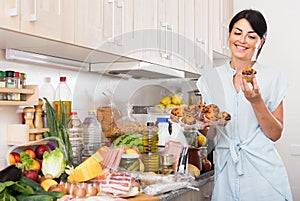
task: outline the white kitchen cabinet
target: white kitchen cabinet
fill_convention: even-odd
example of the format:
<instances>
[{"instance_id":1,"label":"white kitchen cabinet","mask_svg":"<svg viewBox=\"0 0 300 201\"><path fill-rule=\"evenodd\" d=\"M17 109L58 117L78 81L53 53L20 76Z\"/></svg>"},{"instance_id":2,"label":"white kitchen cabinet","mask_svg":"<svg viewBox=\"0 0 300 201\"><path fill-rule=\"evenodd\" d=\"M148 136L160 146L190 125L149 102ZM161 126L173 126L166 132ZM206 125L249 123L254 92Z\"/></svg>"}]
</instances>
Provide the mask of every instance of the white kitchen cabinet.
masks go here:
<instances>
[{"instance_id":1,"label":"white kitchen cabinet","mask_svg":"<svg viewBox=\"0 0 300 201\"><path fill-rule=\"evenodd\" d=\"M17 31L19 31L20 23L20 17L19 10L20 8L19 4L19 0L14 0L16 1L10 0L1 0L0 3L0 26L1 27Z\"/></svg>"},{"instance_id":2,"label":"white kitchen cabinet","mask_svg":"<svg viewBox=\"0 0 300 201\"><path fill-rule=\"evenodd\" d=\"M216 0L212 1L208 1L210 2L210 11L211 31L213 52L229 57L230 55L230 51L228 45L228 41L229 33L228 26L233 14L233 4L232 0Z\"/></svg>"},{"instance_id":3,"label":"white kitchen cabinet","mask_svg":"<svg viewBox=\"0 0 300 201\"><path fill-rule=\"evenodd\" d=\"M21 32L44 37L61 41L73 43L74 41L74 0L23 0L19 1L20 7L20 30Z\"/></svg>"},{"instance_id":4,"label":"white kitchen cabinet","mask_svg":"<svg viewBox=\"0 0 300 201\"><path fill-rule=\"evenodd\" d=\"M184 9L184 24L185 48L184 46L185 51L184 55L186 60L185 65L185 71L190 73L199 74L203 73L204 69L209 66L211 57L209 45L209 23L208 0L189 0L185 2Z\"/></svg>"},{"instance_id":5,"label":"white kitchen cabinet","mask_svg":"<svg viewBox=\"0 0 300 201\"><path fill-rule=\"evenodd\" d=\"M131 54L135 58L150 62L153 62L153 51L156 51L158 47L158 39L157 37L158 33L157 31L158 23L157 19L158 15L158 0L134 0L134 17L133 15L134 23L133 29L134 39L134 46L136 51Z\"/></svg>"},{"instance_id":6,"label":"white kitchen cabinet","mask_svg":"<svg viewBox=\"0 0 300 201\"><path fill-rule=\"evenodd\" d=\"M183 53L184 45L183 41L181 37L183 33L183 12L184 0L158 0L158 19L157 17L158 22L157 26L158 32L157 39L158 37L157 50L153 52L153 57L154 62L159 64L164 65L171 67L175 69L184 70L184 57Z\"/></svg>"},{"instance_id":7,"label":"white kitchen cabinet","mask_svg":"<svg viewBox=\"0 0 300 201\"><path fill-rule=\"evenodd\" d=\"M104 40L103 27L103 0L88 0L90 1L82 0L75 0L75 14L74 37L74 43L80 45L96 49L101 45Z\"/></svg>"}]
</instances>

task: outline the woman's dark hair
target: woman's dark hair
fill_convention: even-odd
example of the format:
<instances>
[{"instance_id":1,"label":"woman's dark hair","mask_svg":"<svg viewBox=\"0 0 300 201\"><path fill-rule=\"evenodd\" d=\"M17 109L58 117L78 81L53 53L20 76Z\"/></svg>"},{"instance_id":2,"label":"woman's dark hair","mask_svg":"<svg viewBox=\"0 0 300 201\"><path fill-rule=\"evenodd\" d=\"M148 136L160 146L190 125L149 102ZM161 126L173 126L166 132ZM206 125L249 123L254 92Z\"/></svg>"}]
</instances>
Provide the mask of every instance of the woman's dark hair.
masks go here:
<instances>
[{"instance_id":1,"label":"woman's dark hair","mask_svg":"<svg viewBox=\"0 0 300 201\"><path fill-rule=\"evenodd\" d=\"M265 39L267 35L267 24L265 19L261 12L251 9L247 9L241 11L234 16L230 22L229 27L229 32L230 34L232 30L235 23L241 19L245 19L249 22L251 26L261 39ZM262 48L262 47L258 50L256 58L259 55Z\"/></svg>"}]
</instances>

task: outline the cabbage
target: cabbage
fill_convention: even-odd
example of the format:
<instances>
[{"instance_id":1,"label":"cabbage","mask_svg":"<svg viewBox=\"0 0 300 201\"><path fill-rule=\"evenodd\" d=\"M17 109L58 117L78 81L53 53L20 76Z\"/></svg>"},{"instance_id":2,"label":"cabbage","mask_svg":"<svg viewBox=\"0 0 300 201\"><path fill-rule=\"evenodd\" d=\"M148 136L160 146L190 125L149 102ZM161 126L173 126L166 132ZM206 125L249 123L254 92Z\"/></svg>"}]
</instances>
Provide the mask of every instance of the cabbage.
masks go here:
<instances>
[{"instance_id":1,"label":"cabbage","mask_svg":"<svg viewBox=\"0 0 300 201\"><path fill-rule=\"evenodd\" d=\"M66 166L66 162L64 154L61 149L57 147L56 149L49 152L44 152L43 156L42 167L42 172L45 177L50 179L57 178L64 172Z\"/></svg>"}]
</instances>

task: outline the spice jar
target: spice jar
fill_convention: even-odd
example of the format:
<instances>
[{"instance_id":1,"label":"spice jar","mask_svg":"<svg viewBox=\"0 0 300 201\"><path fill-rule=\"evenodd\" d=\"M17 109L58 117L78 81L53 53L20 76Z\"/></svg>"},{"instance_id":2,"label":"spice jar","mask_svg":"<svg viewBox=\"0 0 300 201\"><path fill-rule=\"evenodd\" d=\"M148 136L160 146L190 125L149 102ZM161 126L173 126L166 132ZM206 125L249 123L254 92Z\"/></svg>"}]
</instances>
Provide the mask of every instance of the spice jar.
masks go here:
<instances>
[{"instance_id":1,"label":"spice jar","mask_svg":"<svg viewBox=\"0 0 300 201\"><path fill-rule=\"evenodd\" d=\"M20 89L21 88L20 84L21 74L20 72L15 72L14 76L15 84L15 88L19 88ZM20 100L21 100L20 94L18 93L16 93L15 96L15 100L19 101Z\"/></svg>"},{"instance_id":2,"label":"spice jar","mask_svg":"<svg viewBox=\"0 0 300 201\"><path fill-rule=\"evenodd\" d=\"M2 71L0 71L0 88L5 88L6 86L6 73ZM6 94L1 92L0 93L0 100L6 100Z\"/></svg>"},{"instance_id":3,"label":"spice jar","mask_svg":"<svg viewBox=\"0 0 300 201\"><path fill-rule=\"evenodd\" d=\"M15 72L13 71L5 71L6 75L6 88L16 88L16 84L14 76ZM7 100L15 100L15 93L7 93Z\"/></svg>"},{"instance_id":4,"label":"spice jar","mask_svg":"<svg viewBox=\"0 0 300 201\"><path fill-rule=\"evenodd\" d=\"M132 171L140 171L140 167L139 156L138 154L123 154L121 159L120 166L121 167L127 170Z\"/></svg>"}]
</instances>

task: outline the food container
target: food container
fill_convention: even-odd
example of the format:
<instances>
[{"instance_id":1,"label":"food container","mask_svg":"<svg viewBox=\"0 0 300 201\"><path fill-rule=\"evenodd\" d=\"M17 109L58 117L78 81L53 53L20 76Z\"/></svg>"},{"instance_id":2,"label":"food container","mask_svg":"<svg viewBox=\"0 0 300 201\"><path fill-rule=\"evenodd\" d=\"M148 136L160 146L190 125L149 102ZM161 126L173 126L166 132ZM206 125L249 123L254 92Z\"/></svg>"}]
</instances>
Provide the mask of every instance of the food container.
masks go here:
<instances>
[{"instance_id":1,"label":"food container","mask_svg":"<svg viewBox=\"0 0 300 201\"><path fill-rule=\"evenodd\" d=\"M143 154L142 157L142 161L144 165L144 172L156 172L154 173L158 172L159 168L159 154L157 153L150 153L146 154Z\"/></svg>"},{"instance_id":2,"label":"food container","mask_svg":"<svg viewBox=\"0 0 300 201\"><path fill-rule=\"evenodd\" d=\"M140 171L140 167L139 156L138 154L123 154L121 160L119 167L123 168L130 171Z\"/></svg>"},{"instance_id":3,"label":"food container","mask_svg":"<svg viewBox=\"0 0 300 201\"><path fill-rule=\"evenodd\" d=\"M159 157L160 160L159 163L160 164L159 173L164 174L169 174L174 173L174 155L172 154L161 154Z\"/></svg>"},{"instance_id":4,"label":"food container","mask_svg":"<svg viewBox=\"0 0 300 201\"><path fill-rule=\"evenodd\" d=\"M190 147L188 149L188 162L193 165L195 165L201 172L202 166L202 156L203 158L202 154L201 156L202 148Z\"/></svg>"},{"instance_id":5,"label":"food container","mask_svg":"<svg viewBox=\"0 0 300 201\"><path fill-rule=\"evenodd\" d=\"M49 150L53 150L57 147L58 147L62 150L64 154L66 159L67 159L67 153L65 147L60 139L56 137L49 137L39 140L33 141L23 144L14 146L9 149L7 153L7 165L10 165L9 158L10 153L14 152L19 153L26 150L26 149L30 149L35 150L37 146L42 145L48 146Z\"/></svg>"}]
</instances>

